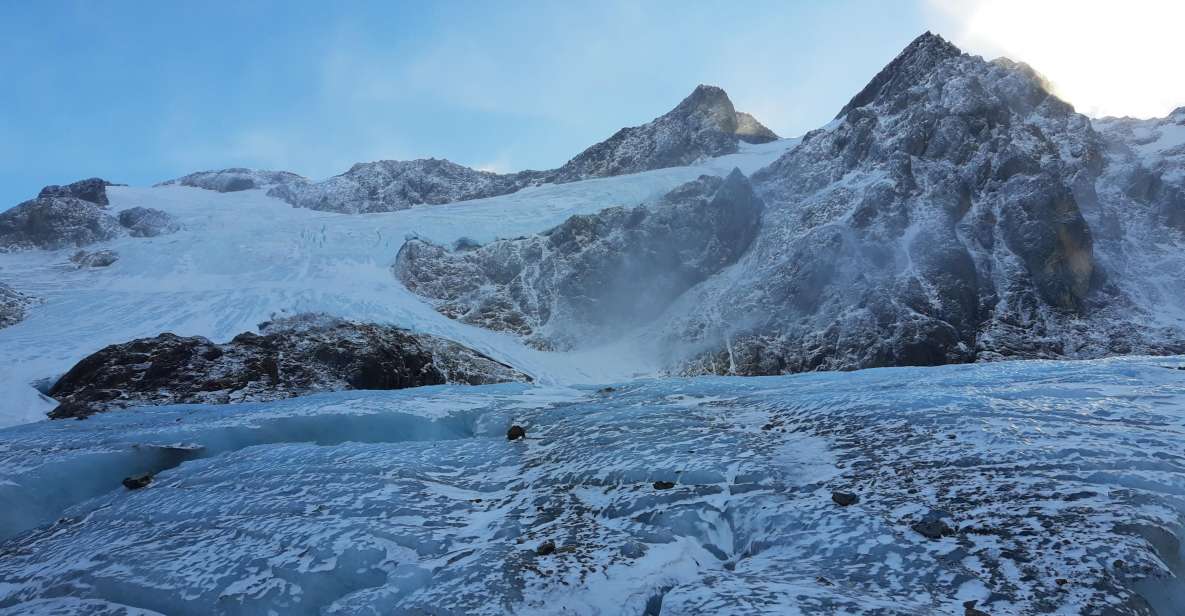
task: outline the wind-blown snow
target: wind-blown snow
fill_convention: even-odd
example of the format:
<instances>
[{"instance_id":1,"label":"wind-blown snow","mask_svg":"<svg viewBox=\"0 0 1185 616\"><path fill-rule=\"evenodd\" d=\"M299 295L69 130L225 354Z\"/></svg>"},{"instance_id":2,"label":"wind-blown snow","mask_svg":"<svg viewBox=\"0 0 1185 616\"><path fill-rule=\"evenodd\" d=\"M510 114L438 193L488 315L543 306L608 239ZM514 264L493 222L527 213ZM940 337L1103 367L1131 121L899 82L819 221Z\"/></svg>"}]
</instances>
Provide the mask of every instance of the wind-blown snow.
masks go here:
<instances>
[{"instance_id":1,"label":"wind-blown snow","mask_svg":"<svg viewBox=\"0 0 1185 616\"><path fill-rule=\"evenodd\" d=\"M639 380L604 391L508 385L321 394L273 403L115 411L81 422L44 422L0 432L0 614L92 613L229 614L873 614L962 614L968 601L988 614L1174 614L1185 598L1179 554L1185 504L1185 358L1126 358L1077 362L1036 361L770 377ZM914 528L923 518L944 518L950 532L928 539ZM122 477L155 472L151 485L133 492L120 487ZM843 508L831 500L832 490L856 493L860 502ZM503 434L510 423L526 426L528 439L508 442ZM548 541L554 552L536 553Z\"/></svg>"},{"instance_id":2,"label":"wind-blown snow","mask_svg":"<svg viewBox=\"0 0 1185 616\"><path fill-rule=\"evenodd\" d=\"M482 242L540 232L574 215L656 200L669 190L702 174L726 175L736 166L747 174L772 162L798 140L782 140L760 145L741 144L740 152L691 165L624 176L529 188L507 196L386 213L350 216L295 208L258 190L224 193L179 186L107 188L113 211L139 206L160 209L175 217L183 230L175 234L149 238L121 238L90 247L116 250L120 261L102 270L73 270L68 261L71 250L0 254L0 278L18 291L44 300L20 323L0 331L0 426L40 419L55 403L37 398L29 383L59 376L80 359L106 345L170 331L180 335L200 335L222 342L276 315L321 311L350 319L388 323L452 339L519 368L546 383L606 382L653 370L627 348L600 349L576 354L551 354L530 349L508 335L488 332L449 320L411 294L392 276L389 268L406 237L413 234L444 244L466 236Z\"/></svg>"}]
</instances>

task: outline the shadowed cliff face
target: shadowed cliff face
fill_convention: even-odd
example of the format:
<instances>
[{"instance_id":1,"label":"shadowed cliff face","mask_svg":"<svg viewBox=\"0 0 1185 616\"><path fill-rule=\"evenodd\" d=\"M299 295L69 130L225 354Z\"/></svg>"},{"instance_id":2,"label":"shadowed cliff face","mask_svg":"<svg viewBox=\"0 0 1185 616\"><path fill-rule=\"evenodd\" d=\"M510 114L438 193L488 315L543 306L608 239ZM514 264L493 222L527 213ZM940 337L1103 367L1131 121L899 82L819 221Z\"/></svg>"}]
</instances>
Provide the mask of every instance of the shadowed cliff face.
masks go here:
<instances>
[{"instance_id":1,"label":"shadowed cliff face","mask_svg":"<svg viewBox=\"0 0 1185 616\"><path fill-rule=\"evenodd\" d=\"M631 208L612 208L593 215L572 217L559 226L536 237L498 241L481 247L454 251L418 240L409 241L400 251L393 270L409 289L432 300L441 313L476 325L523 335L540 348L563 349L599 344L660 315L679 295L737 260L756 235L762 206L745 177L736 169L726 179L704 176L672 191L654 205Z\"/></svg>"}]
</instances>

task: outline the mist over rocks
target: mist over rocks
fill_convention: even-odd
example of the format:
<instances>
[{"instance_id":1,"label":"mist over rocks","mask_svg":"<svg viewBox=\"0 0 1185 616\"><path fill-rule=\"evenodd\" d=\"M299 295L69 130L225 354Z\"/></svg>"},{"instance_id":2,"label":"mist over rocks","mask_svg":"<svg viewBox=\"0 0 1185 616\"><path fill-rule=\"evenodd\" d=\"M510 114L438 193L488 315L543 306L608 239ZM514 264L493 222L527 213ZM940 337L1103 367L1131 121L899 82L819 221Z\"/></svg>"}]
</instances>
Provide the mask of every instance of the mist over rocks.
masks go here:
<instances>
[{"instance_id":1,"label":"mist over rocks","mask_svg":"<svg viewBox=\"0 0 1185 616\"><path fill-rule=\"evenodd\" d=\"M450 383L471 385L530 381L530 377L469 348L451 341L390 326L352 322L324 315L305 314L261 324L259 333L246 332L221 345L199 336L183 337L170 333L108 346L83 359L58 380L48 393L61 404L49 414L52 419L83 417L110 409L180 403L227 403L284 399L315 392L360 389L384 390Z\"/></svg>"},{"instance_id":2,"label":"mist over rocks","mask_svg":"<svg viewBox=\"0 0 1185 616\"><path fill-rule=\"evenodd\" d=\"M249 169L245 168L227 168L229 169L196 172L185 176L160 183L156 186L179 185L205 189L224 193L266 188L293 183L307 182L306 178L291 172Z\"/></svg>"},{"instance_id":3,"label":"mist over rocks","mask_svg":"<svg viewBox=\"0 0 1185 616\"><path fill-rule=\"evenodd\" d=\"M656 203L632 208L614 207L592 215L575 216L538 236L497 241L483 246L452 250L413 238L400 249L393 267L396 276L413 292L430 299L441 313L471 324L526 336L531 344L542 349L568 349L608 340L635 326L653 320L684 291L735 262L748 247L757 233L763 207L745 176L735 169L726 179L707 175L674 189Z\"/></svg>"},{"instance_id":4,"label":"mist over rocks","mask_svg":"<svg viewBox=\"0 0 1185 616\"><path fill-rule=\"evenodd\" d=\"M37 300L14 289L4 282L0 282L0 328L8 327L24 320L28 308L35 304Z\"/></svg>"}]
</instances>

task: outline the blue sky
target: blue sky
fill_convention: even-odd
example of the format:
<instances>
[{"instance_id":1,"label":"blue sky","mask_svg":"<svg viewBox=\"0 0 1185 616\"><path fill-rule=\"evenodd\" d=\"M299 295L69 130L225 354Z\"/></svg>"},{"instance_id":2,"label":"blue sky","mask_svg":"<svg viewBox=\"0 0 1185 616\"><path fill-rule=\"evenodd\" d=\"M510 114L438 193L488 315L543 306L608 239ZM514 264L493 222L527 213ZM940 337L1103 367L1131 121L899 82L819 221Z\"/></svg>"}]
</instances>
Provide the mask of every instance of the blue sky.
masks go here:
<instances>
[{"instance_id":1,"label":"blue sky","mask_svg":"<svg viewBox=\"0 0 1185 616\"><path fill-rule=\"evenodd\" d=\"M40 186L94 176L142 186L197 170L235 166L284 169L319 178L339 173L358 161L436 156L495 171L554 167L623 126L642 123L674 106L700 82L723 86L736 104L787 137L822 125L911 39L928 29L946 34L954 22L930 0L914 2L833 1L829 2L419 2L171 2L8 0L0 3L0 70L6 86L0 96L0 210L35 195Z\"/></svg>"}]
</instances>

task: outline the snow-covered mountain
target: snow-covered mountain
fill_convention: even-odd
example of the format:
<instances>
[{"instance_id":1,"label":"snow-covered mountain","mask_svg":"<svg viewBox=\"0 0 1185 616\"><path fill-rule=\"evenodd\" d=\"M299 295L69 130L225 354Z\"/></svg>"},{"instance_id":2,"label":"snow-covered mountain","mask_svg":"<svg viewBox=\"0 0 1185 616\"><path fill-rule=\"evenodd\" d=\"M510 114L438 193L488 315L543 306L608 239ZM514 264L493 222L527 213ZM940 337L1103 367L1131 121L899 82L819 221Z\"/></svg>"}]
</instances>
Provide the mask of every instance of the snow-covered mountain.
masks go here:
<instances>
[{"instance_id":1,"label":"snow-covered mountain","mask_svg":"<svg viewBox=\"0 0 1185 616\"><path fill-rule=\"evenodd\" d=\"M364 163L320 183L287 172L240 169L200 172L151 187L118 186L97 178L54 187L0 215L0 426L0 516L0 614L645 614L897 614L1165 616L1183 610L1185 360L1126 357L1073 362L999 360L1185 354L1185 108L1163 119L1087 118L1053 95L1035 70L1010 60L984 61L928 33L914 41L823 127L797 139L780 139L714 88L702 85L672 111L642 126L626 128L553 170L494 175L436 159ZM786 376L782 373L951 363L979 364Z\"/></svg>"},{"instance_id":2,"label":"snow-covered mountain","mask_svg":"<svg viewBox=\"0 0 1185 616\"><path fill-rule=\"evenodd\" d=\"M396 211L420 205L433 205L505 195L527 187L548 183L562 183L688 165L704 158L736 153L740 142L758 144L776 141L779 137L750 114L736 111L726 93L719 87L700 85L673 110L642 126L624 128L606 140L592 146L558 169L500 174L472 169L443 159L389 160L355 164L348 172L316 183L287 172L259 171L238 168L197 173L163 183L197 187L226 192L256 188L269 188L268 194L301 208L352 214Z\"/></svg>"},{"instance_id":3,"label":"snow-covered mountain","mask_svg":"<svg viewBox=\"0 0 1185 616\"><path fill-rule=\"evenodd\" d=\"M805 136L801 143L751 178L765 209L756 239L741 261L692 289L664 315L619 320L618 334L644 324L670 370L686 373L774 374L801 371L1045 357L1089 358L1116 354L1185 353L1185 291L1169 272L1185 271L1184 238L1176 226L1185 209L1179 117L1149 122L1105 121L1105 133L1049 92L1041 77L1027 66L1003 59L990 62L965 54L940 37L927 33L913 42L844 107L834 122ZM563 268L563 279L597 279L601 264L574 259ZM485 293L489 302L500 302L496 286L442 293L436 279L430 297ZM523 272L563 257L536 251L537 256L515 255ZM496 324L504 319L484 308L483 320ZM452 304L442 304L448 314L470 315ZM601 343L604 334L586 337L584 344Z\"/></svg>"}]
</instances>

